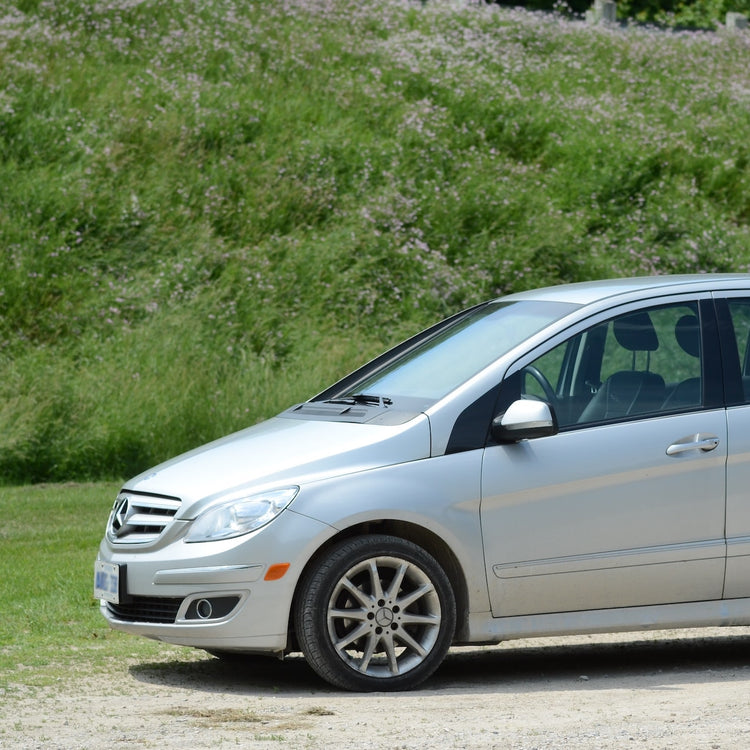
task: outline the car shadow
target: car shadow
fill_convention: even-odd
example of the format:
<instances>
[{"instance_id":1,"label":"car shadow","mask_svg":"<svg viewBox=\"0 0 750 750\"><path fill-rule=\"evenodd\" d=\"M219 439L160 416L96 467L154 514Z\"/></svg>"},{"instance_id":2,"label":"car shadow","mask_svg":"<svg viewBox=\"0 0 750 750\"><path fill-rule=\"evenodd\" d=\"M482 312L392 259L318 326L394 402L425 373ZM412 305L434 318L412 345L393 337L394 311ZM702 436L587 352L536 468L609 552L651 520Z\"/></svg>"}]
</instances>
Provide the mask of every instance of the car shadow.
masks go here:
<instances>
[{"instance_id":1,"label":"car shadow","mask_svg":"<svg viewBox=\"0 0 750 750\"><path fill-rule=\"evenodd\" d=\"M750 636L745 635L678 638L640 639L636 633L631 640L581 642L580 637L568 644L562 639L554 645L508 644L500 648L461 650L449 654L431 683L435 688L444 690L494 692L534 692L576 688L585 689L600 688L607 689L637 686L641 689L667 689L681 685L730 680L750 680Z\"/></svg>"},{"instance_id":2,"label":"car shadow","mask_svg":"<svg viewBox=\"0 0 750 750\"><path fill-rule=\"evenodd\" d=\"M655 639L634 634L631 640L606 641L602 640L558 639L552 644L548 641L520 641L496 647L466 647L451 650L435 674L417 689L416 693L526 693L578 689L582 690L636 687L640 689L666 690L684 685L720 681L750 681L750 636L743 627L743 635L663 638ZM252 656L221 659L206 655L206 659L135 664L128 669L135 680L150 684L193 689L210 693L303 695L341 693L318 678L298 654L282 660Z\"/></svg>"},{"instance_id":3,"label":"car shadow","mask_svg":"<svg viewBox=\"0 0 750 750\"><path fill-rule=\"evenodd\" d=\"M190 688L210 693L228 693L243 694L272 692L273 693L296 694L314 692L336 692L326 686L308 666L301 654L289 656L282 660L268 657L247 655L228 658L214 658L207 654L205 659L184 661L176 660L132 665L129 669L130 675L141 682L172 687Z\"/></svg>"}]
</instances>

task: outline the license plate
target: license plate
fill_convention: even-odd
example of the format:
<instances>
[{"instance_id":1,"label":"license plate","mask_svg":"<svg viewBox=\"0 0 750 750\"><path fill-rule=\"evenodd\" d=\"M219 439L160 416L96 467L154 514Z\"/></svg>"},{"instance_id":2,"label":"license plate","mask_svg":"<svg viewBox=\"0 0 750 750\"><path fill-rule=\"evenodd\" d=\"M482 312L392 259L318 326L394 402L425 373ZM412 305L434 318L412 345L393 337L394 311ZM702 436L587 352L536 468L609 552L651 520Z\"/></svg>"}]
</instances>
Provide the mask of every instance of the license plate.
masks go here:
<instances>
[{"instance_id":1,"label":"license plate","mask_svg":"<svg viewBox=\"0 0 750 750\"><path fill-rule=\"evenodd\" d=\"M94 597L98 599L102 599L115 604L119 604L119 588L120 576L119 565L97 560L95 566Z\"/></svg>"}]
</instances>

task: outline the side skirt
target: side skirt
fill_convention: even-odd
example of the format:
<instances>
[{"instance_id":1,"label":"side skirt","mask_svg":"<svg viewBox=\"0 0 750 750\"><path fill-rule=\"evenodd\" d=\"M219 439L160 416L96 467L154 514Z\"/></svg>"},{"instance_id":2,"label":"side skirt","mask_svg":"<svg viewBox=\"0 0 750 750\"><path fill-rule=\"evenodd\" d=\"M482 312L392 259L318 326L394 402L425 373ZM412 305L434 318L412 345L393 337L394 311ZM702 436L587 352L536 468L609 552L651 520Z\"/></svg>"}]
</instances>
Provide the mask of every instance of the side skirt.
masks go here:
<instances>
[{"instance_id":1,"label":"side skirt","mask_svg":"<svg viewBox=\"0 0 750 750\"><path fill-rule=\"evenodd\" d=\"M745 626L750 624L750 598L586 611L493 618L489 613L474 613L469 616L468 637L464 643L498 643L505 640L538 637L685 628Z\"/></svg>"}]
</instances>

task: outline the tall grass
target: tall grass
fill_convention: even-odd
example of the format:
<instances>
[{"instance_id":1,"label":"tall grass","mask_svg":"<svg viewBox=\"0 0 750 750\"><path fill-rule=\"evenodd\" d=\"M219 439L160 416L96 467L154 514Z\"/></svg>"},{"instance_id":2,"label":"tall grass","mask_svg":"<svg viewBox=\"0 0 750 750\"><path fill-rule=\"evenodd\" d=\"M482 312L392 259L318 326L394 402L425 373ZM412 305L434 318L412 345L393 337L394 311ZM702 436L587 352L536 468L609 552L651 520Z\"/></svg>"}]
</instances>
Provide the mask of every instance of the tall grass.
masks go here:
<instances>
[{"instance_id":1,"label":"tall grass","mask_svg":"<svg viewBox=\"0 0 750 750\"><path fill-rule=\"evenodd\" d=\"M385 346L447 314L483 298L537 285L607 276L693 271L746 270L750 261L749 35L608 29L476 3L330 0L239 1L19 0L0 14L0 478L5 483L122 476L226 432L244 427L312 394Z\"/></svg>"}]
</instances>

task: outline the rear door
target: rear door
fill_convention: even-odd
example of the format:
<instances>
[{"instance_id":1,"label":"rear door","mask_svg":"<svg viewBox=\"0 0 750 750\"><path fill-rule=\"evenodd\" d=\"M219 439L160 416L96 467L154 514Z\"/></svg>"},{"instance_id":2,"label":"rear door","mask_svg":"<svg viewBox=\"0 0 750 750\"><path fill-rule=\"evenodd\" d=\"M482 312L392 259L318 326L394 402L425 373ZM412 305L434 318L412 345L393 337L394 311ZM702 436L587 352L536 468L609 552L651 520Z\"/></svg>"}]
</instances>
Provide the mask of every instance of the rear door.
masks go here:
<instances>
[{"instance_id":1,"label":"rear door","mask_svg":"<svg viewBox=\"0 0 750 750\"><path fill-rule=\"evenodd\" d=\"M518 396L552 401L562 427L556 436L486 447L483 464L481 518L493 615L498 616L561 612L717 599L722 595L726 553L724 533L727 430L725 411L721 402L718 345L711 300L674 298L639 309L632 306L592 321L588 327L518 363L501 387L501 400L511 401Z\"/></svg>"},{"instance_id":2,"label":"rear door","mask_svg":"<svg viewBox=\"0 0 750 750\"><path fill-rule=\"evenodd\" d=\"M717 307L719 315L724 366L727 407L728 436L730 451L727 469L727 509L726 514L727 566L724 596L729 599L750 596L750 294L745 292L717 296Z\"/></svg>"}]
</instances>

